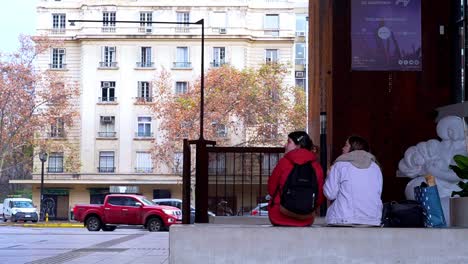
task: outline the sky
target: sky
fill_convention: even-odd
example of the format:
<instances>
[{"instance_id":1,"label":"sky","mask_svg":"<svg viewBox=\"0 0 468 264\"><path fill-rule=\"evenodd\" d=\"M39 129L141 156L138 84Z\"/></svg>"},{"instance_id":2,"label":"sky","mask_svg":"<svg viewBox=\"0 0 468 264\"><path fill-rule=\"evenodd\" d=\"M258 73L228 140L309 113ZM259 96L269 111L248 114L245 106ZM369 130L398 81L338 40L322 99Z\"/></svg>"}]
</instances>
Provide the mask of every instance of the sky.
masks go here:
<instances>
[{"instance_id":1,"label":"sky","mask_svg":"<svg viewBox=\"0 0 468 264\"><path fill-rule=\"evenodd\" d=\"M19 46L18 36L21 34L34 35L36 26L36 3L40 0L0 0L0 32L1 36L0 43L0 52L5 53L9 53L17 50Z\"/></svg>"}]
</instances>

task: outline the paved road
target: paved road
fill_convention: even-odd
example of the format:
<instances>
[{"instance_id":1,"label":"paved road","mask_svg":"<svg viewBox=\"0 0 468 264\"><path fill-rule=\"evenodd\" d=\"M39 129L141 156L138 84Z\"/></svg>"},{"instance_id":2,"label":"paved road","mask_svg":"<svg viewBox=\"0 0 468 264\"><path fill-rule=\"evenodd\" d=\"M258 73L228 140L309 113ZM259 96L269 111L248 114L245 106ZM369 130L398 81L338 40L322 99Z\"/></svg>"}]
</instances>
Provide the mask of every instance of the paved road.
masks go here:
<instances>
[{"instance_id":1,"label":"paved road","mask_svg":"<svg viewBox=\"0 0 468 264\"><path fill-rule=\"evenodd\" d=\"M108 264L135 263L139 264L152 263L168 263L169 247L169 232L149 232L143 229L135 228L119 228L112 232L90 232L83 228L31 228L11 226L0 226L0 263L17 264L21 263L36 264L82 263L91 264L95 263Z\"/></svg>"}]
</instances>

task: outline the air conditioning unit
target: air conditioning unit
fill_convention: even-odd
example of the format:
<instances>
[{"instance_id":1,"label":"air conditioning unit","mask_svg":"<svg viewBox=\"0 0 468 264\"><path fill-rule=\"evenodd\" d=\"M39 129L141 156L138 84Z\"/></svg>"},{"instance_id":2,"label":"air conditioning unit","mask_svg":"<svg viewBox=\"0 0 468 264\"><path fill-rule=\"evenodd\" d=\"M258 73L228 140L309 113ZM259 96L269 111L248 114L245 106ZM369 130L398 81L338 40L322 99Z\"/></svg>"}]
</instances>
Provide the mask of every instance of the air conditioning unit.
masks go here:
<instances>
[{"instance_id":1,"label":"air conditioning unit","mask_svg":"<svg viewBox=\"0 0 468 264\"><path fill-rule=\"evenodd\" d=\"M226 34L226 28L219 28L219 33L222 34Z\"/></svg>"},{"instance_id":2,"label":"air conditioning unit","mask_svg":"<svg viewBox=\"0 0 468 264\"><path fill-rule=\"evenodd\" d=\"M147 33L152 33L152 28L146 28L145 31Z\"/></svg>"},{"instance_id":3,"label":"air conditioning unit","mask_svg":"<svg viewBox=\"0 0 468 264\"><path fill-rule=\"evenodd\" d=\"M305 32L296 32L296 36L300 37L304 37L305 36Z\"/></svg>"},{"instance_id":4,"label":"air conditioning unit","mask_svg":"<svg viewBox=\"0 0 468 264\"><path fill-rule=\"evenodd\" d=\"M101 119L103 123L112 123L112 117L110 116L102 116Z\"/></svg>"},{"instance_id":5,"label":"air conditioning unit","mask_svg":"<svg viewBox=\"0 0 468 264\"><path fill-rule=\"evenodd\" d=\"M305 75L303 71L296 71L295 73L295 77L298 78L304 78L304 74Z\"/></svg>"}]
</instances>

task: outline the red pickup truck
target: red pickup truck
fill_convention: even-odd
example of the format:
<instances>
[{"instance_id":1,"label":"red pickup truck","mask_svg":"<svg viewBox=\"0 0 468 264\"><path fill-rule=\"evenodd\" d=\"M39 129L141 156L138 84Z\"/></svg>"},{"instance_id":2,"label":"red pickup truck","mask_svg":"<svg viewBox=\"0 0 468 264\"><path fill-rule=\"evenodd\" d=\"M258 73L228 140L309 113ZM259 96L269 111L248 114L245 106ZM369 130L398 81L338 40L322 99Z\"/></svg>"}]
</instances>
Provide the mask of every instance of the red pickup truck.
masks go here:
<instances>
[{"instance_id":1,"label":"red pickup truck","mask_svg":"<svg viewBox=\"0 0 468 264\"><path fill-rule=\"evenodd\" d=\"M158 231L169 228L171 224L181 223L182 217L181 210L175 207L156 205L143 196L130 194L110 194L105 197L104 205L91 205L77 204L73 209L74 217L78 222L83 222L89 231L98 231L101 229L104 231L111 231L115 230L116 226L120 224L125 225L142 225L150 231Z\"/></svg>"}]
</instances>

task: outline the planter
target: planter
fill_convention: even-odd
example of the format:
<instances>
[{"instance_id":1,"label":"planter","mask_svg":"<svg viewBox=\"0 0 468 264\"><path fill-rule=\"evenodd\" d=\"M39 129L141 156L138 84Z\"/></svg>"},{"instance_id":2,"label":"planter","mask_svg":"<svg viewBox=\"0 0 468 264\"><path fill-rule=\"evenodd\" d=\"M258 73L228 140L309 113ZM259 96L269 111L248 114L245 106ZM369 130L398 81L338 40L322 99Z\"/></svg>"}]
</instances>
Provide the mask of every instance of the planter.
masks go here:
<instances>
[{"instance_id":1,"label":"planter","mask_svg":"<svg viewBox=\"0 0 468 264\"><path fill-rule=\"evenodd\" d=\"M468 227L468 197L452 197L449 202L450 206L450 226L455 227Z\"/></svg>"}]
</instances>

